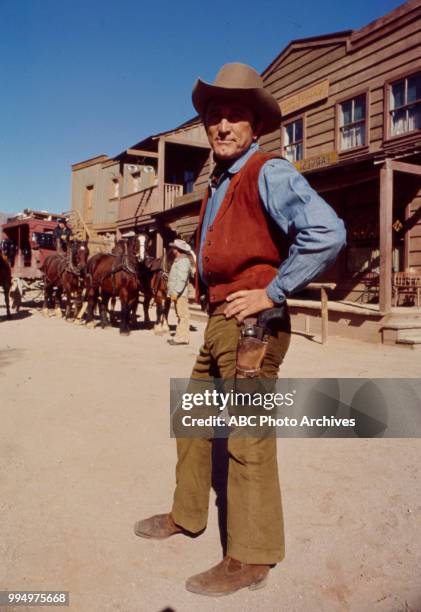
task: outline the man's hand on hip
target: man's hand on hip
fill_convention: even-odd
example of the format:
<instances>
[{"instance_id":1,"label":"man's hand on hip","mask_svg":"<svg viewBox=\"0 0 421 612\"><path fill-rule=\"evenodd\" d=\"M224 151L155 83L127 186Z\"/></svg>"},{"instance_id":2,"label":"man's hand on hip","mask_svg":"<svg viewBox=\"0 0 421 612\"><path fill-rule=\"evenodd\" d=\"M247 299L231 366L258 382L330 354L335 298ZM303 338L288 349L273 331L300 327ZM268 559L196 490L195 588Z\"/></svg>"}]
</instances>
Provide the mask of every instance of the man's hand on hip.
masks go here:
<instances>
[{"instance_id":1,"label":"man's hand on hip","mask_svg":"<svg viewBox=\"0 0 421 612\"><path fill-rule=\"evenodd\" d=\"M251 290L241 290L233 293L227 296L226 300L228 304L224 311L226 318L229 318L235 316L238 321L241 322L247 317L269 308L273 308L275 304L268 296L265 289L255 289Z\"/></svg>"}]
</instances>

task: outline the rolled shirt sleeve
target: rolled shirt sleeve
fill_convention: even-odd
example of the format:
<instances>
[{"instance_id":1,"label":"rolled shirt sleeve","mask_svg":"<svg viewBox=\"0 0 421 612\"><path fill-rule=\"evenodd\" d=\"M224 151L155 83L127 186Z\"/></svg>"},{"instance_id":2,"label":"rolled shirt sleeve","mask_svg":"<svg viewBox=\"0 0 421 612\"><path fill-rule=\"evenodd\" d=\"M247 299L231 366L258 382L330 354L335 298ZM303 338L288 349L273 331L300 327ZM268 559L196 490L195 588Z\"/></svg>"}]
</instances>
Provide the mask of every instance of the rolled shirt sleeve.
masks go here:
<instances>
[{"instance_id":1,"label":"rolled shirt sleeve","mask_svg":"<svg viewBox=\"0 0 421 612\"><path fill-rule=\"evenodd\" d=\"M346 243L346 231L343 222L334 211L316 192L290 162L279 158L267 161L260 172L258 184L260 196L267 212L292 242L287 258L279 267L277 275L267 288L267 294L276 303L283 303L285 299L305 286L319 276L331 266Z\"/></svg>"}]
</instances>

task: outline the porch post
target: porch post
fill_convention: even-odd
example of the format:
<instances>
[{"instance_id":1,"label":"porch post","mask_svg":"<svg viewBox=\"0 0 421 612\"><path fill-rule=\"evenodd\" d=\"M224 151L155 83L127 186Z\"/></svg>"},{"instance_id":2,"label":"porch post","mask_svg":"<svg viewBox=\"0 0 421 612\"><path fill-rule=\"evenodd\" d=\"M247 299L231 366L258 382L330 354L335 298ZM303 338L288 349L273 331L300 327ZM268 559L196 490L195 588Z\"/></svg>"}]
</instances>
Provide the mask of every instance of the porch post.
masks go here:
<instances>
[{"instance_id":1,"label":"porch post","mask_svg":"<svg viewBox=\"0 0 421 612\"><path fill-rule=\"evenodd\" d=\"M165 141L164 137L160 137L158 141L158 171L157 175L158 185L158 210L162 212L165 208L164 197L165 166Z\"/></svg>"},{"instance_id":2,"label":"porch post","mask_svg":"<svg viewBox=\"0 0 421 612\"><path fill-rule=\"evenodd\" d=\"M403 268L406 272L410 265L410 231L405 227L404 240L404 249L403 264L404 262ZM411 216L411 201L405 207L405 226L407 225L409 220Z\"/></svg>"},{"instance_id":3,"label":"porch post","mask_svg":"<svg viewBox=\"0 0 421 612\"><path fill-rule=\"evenodd\" d=\"M164 249L163 248L163 239L161 233L158 231L156 234L156 257L161 257L163 254Z\"/></svg>"},{"instance_id":4,"label":"porch post","mask_svg":"<svg viewBox=\"0 0 421 612\"><path fill-rule=\"evenodd\" d=\"M119 174L118 178L119 186L118 209L117 215L116 236L115 235L116 241L121 239L122 232L118 226L118 224L121 218L121 199L125 194L126 196L124 186L125 188L124 181L124 162L121 158L119 161Z\"/></svg>"},{"instance_id":5,"label":"porch post","mask_svg":"<svg viewBox=\"0 0 421 612\"><path fill-rule=\"evenodd\" d=\"M392 250L393 246L392 237L393 205L393 170L390 165L390 161L386 160L380 171L380 214L379 218L380 238L380 267L379 290L379 307L380 311L385 313L390 312L392 300Z\"/></svg>"}]
</instances>

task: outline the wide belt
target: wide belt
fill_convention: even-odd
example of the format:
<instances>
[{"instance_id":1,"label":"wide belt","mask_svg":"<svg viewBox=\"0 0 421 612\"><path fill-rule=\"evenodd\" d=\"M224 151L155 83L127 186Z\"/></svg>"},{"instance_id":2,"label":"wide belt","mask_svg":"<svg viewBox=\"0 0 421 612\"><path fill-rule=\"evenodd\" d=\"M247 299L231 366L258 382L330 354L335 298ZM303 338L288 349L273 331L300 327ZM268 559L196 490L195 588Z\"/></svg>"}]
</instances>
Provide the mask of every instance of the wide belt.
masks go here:
<instances>
[{"instance_id":1,"label":"wide belt","mask_svg":"<svg viewBox=\"0 0 421 612\"><path fill-rule=\"evenodd\" d=\"M227 307L228 303L224 301L224 302L216 304L208 304L207 309L208 315L211 316L217 315L224 314L225 308Z\"/></svg>"},{"instance_id":2,"label":"wide belt","mask_svg":"<svg viewBox=\"0 0 421 612\"><path fill-rule=\"evenodd\" d=\"M223 314L228 302L225 301L217 303L211 303L209 299L209 294L206 292L201 295L199 301L202 310L210 316L214 315Z\"/></svg>"}]
</instances>

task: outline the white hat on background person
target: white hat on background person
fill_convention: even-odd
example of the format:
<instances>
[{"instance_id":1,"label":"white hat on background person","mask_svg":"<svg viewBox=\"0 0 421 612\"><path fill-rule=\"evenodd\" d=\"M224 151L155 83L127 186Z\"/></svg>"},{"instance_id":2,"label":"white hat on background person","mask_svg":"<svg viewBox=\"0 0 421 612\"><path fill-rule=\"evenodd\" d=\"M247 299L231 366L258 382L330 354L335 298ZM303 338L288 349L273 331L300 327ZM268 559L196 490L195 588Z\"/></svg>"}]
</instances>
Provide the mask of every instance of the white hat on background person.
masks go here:
<instances>
[{"instance_id":1,"label":"white hat on background person","mask_svg":"<svg viewBox=\"0 0 421 612\"><path fill-rule=\"evenodd\" d=\"M186 253L190 253L191 252L191 248L186 241L177 238L172 242L168 245L171 247L174 247L178 249L178 250Z\"/></svg>"}]
</instances>

